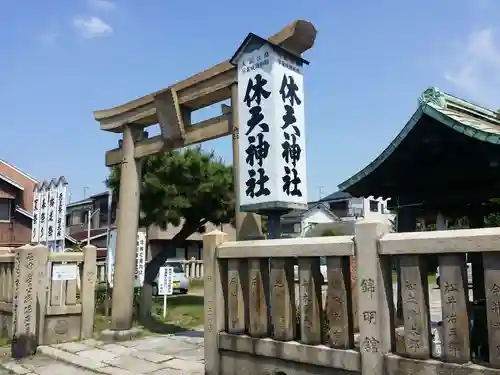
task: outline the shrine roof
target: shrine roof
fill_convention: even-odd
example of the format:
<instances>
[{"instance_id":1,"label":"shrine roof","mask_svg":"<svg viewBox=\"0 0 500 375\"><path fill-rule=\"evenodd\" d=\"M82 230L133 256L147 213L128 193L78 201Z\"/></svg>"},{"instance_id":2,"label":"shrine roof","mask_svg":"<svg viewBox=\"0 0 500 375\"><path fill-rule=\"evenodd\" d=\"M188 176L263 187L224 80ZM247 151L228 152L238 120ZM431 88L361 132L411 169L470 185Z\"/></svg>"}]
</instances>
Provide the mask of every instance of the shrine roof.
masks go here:
<instances>
[{"instance_id":1,"label":"shrine roof","mask_svg":"<svg viewBox=\"0 0 500 375\"><path fill-rule=\"evenodd\" d=\"M228 60L232 65L237 66L242 54L246 52L247 48L251 46L252 50L257 44L260 48L261 45L266 44L272 47L272 49L288 56L302 64L310 65L308 61L303 58L298 54L292 52L287 49L282 47L278 44L272 42L253 33L249 33L232 57Z\"/></svg>"},{"instance_id":2,"label":"shrine roof","mask_svg":"<svg viewBox=\"0 0 500 375\"><path fill-rule=\"evenodd\" d=\"M349 188L367 176L380 166L398 147L414 127L418 124L420 119L425 115L435 119L438 123L466 136L485 142L497 145L500 144L500 113L486 108L474 103L459 98L441 91L437 87L432 87L425 90L420 97L418 101L418 108L404 127L384 151L378 156L368 165L360 171L339 185L338 186L341 191L349 191Z\"/></svg>"}]
</instances>

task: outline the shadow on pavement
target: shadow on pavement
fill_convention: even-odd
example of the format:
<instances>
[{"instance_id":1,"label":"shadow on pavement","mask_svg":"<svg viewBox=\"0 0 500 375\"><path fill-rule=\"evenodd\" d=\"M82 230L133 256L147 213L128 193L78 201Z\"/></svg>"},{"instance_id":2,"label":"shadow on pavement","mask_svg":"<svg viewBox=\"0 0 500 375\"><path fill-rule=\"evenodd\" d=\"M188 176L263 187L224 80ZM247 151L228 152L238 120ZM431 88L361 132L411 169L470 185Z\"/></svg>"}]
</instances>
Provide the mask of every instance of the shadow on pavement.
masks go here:
<instances>
[{"instance_id":1,"label":"shadow on pavement","mask_svg":"<svg viewBox=\"0 0 500 375\"><path fill-rule=\"evenodd\" d=\"M204 337L204 333L203 331L195 330L188 330L190 331L178 332L180 333L175 333L174 336L181 336L193 338L202 338Z\"/></svg>"},{"instance_id":2,"label":"shadow on pavement","mask_svg":"<svg viewBox=\"0 0 500 375\"><path fill-rule=\"evenodd\" d=\"M199 295L188 295L175 296L168 299L167 308L169 312L169 317L170 321L165 322L156 315L150 314L142 319L141 323L143 327L152 332L162 334L172 334L190 337L203 337L203 332L198 329L186 328L193 327L193 322L197 328L203 325L203 315L204 297Z\"/></svg>"}]
</instances>

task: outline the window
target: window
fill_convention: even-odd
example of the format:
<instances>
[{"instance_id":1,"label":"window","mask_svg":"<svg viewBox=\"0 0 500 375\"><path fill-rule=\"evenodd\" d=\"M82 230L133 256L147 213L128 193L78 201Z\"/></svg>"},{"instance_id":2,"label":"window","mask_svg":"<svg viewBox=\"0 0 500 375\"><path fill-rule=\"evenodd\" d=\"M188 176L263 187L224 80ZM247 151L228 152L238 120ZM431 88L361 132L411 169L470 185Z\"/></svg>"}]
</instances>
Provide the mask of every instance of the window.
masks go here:
<instances>
[{"instance_id":1,"label":"window","mask_svg":"<svg viewBox=\"0 0 500 375\"><path fill-rule=\"evenodd\" d=\"M281 225L281 229L282 233L295 233L300 232L300 222L298 227L296 223L282 223ZM298 229L298 232L297 230Z\"/></svg>"},{"instance_id":2,"label":"window","mask_svg":"<svg viewBox=\"0 0 500 375\"><path fill-rule=\"evenodd\" d=\"M77 212L71 212L70 215L70 225L75 225L80 224L80 213L76 211Z\"/></svg>"},{"instance_id":3,"label":"window","mask_svg":"<svg viewBox=\"0 0 500 375\"><path fill-rule=\"evenodd\" d=\"M379 212L379 202L374 200L370 200L369 203L370 207L370 211L373 212Z\"/></svg>"},{"instance_id":4,"label":"window","mask_svg":"<svg viewBox=\"0 0 500 375\"><path fill-rule=\"evenodd\" d=\"M106 201L101 201L99 204L99 226L102 227L107 226L108 222L108 202Z\"/></svg>"},{"instance_id":5,"label":"window","mask_svg":"<svg viewBox=\"0 0 500 375\"><path fill-rule=\"evenodd\" d=\"M168 260L165 264L166 266L171 267L173 268L173 272L176 273L184 273L184 265L179 262L168 262Z\"/></svg>"},{"instance_id":6,"label":"window","mask_svg":"<svg viewBox=\"0 0 500 375\"><path fill-rule=\"evenodd\" d=\"M181 259L185 259L186 257L186 249L184 248L176 248L176 258Z\"/></svg>"},{"instance_id":7,"label":"window","mask_svg":"<svg viewBox=\"0 0 500 375\"><path fill-rule=\"evenodd\" d=\"M80 223L87 223L88 217L88 211L82 211L84 212L80 212Z\"/></svg>"},{"instance_id":8,"label":"window","mask_svg":"<svg viewBox=\"0 0 500 375\"><path fill-rule=\"evenodd\" d=\"M11 199L0 199L0 221L10 221L11 217Z\"/></svg>"}]
</instances>

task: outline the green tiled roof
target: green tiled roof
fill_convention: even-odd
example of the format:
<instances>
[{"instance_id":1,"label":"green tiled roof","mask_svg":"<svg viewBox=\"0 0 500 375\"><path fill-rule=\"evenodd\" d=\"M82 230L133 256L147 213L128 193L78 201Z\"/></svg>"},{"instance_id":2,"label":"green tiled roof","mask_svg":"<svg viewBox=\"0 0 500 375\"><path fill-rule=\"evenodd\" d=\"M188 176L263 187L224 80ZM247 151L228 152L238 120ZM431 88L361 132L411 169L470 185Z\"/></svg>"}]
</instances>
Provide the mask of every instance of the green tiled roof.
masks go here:
<instances>
[{"instance_id":1,"label":"green tiled roof","mask_svg":"<svg viewBox=\"0 0 500 375\"><path fill-rule=\"evenodd\" d=\"M435 87L431 87L423 92L418 101L419 105L416 111L401 131L385 150L374 160L370 164L353 176L339 185L339 190L345 190L369 174L385 161L406 137L411 130L418 122L424 114L435 119L444 126L447 126L456 131L470 137L486 142L494 144L500 144L500 118L499 114L491 110L448 94L442 92Z\"/></svg>"}]
</instances>

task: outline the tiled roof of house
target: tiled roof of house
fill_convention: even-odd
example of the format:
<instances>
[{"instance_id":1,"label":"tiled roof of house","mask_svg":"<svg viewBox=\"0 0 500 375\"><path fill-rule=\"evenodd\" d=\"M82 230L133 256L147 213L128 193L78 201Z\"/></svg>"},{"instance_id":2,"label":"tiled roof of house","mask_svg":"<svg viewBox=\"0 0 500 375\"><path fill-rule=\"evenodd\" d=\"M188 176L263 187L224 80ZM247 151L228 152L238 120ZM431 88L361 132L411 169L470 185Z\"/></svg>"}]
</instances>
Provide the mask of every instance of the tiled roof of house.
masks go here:
<instances>
[{"instance_id":1,"label":"tiled roof of house","mask_svg":"<svg viewBox=\"0 0 500 375\"><path fill-rule=\"evenodd\" d=\"M22 191L24 191L24 187L13 180L4 175L0 174L0 179L12 186L13 186L18 189Z\"/></svg>"},{"instance_id":2,"label":"tiled roof of house","mask_svg":"<svg viewBox=\"0 0 500 375\"><path fill-rule=\"evenodd\" d=\"M84 199L69 203L67 206L68 207L73 207L88 204L92 203L95 199L105 196L106 196L110 193L107 191L99 193L95 194L94 194Z\"/></svg>"},{"instance_id":3,"label":"tiled roof of house","mask_svg":"<svg viewBox=\"0 0 500 375\"><path fill-rule=\"evenodd\" d=\"M325 204L318 202L313 202L308 204L308 209L306 210L293 210L286 214L282 216L283 221L284 220L289 220L299 218L303 216L306 213L314 209L319 208L324 211L331 216L333 220L338 220L338 218Z\"/></svg>"},{"instance_id":4,"label":"tiled roof of house","mask_svg":"<svg viewBox=\"0 0 500 375\"><path fill-rule=\"evenodd\" d=\"M5 165L14 170L25 177L33 181L34 182L38 182L37 179L23 171L18 168L12 164L7 162L6 160L0 159L0 163L4 164Z\"/></svg>"},{"instance_id":5,"label":"tiled roof of house","mask_svg":"<svg viewBox=\"0 0 500 375\"><path fill-rule=\"evenodd\" d=\"M107 228L100 228L96 229L91 229L90 234L90 238L91 240L106 235L107 231ZM83 241L87 240L88 234L88 230L72 233L72 235L75 239L79 241Z\"/></svg>"},{"instance_id":6,"label":"tiled roof of house","mask_svg":"<svg viewBox=\"0 0 500 375\"><path fill-rule=\"evenodd\" d=\"M339 200L346 200L352 198L352 196L350 193L342 191L337 191L325 197L320 199L319 202L327 202Z\"/></svg>"}]
</instances>

